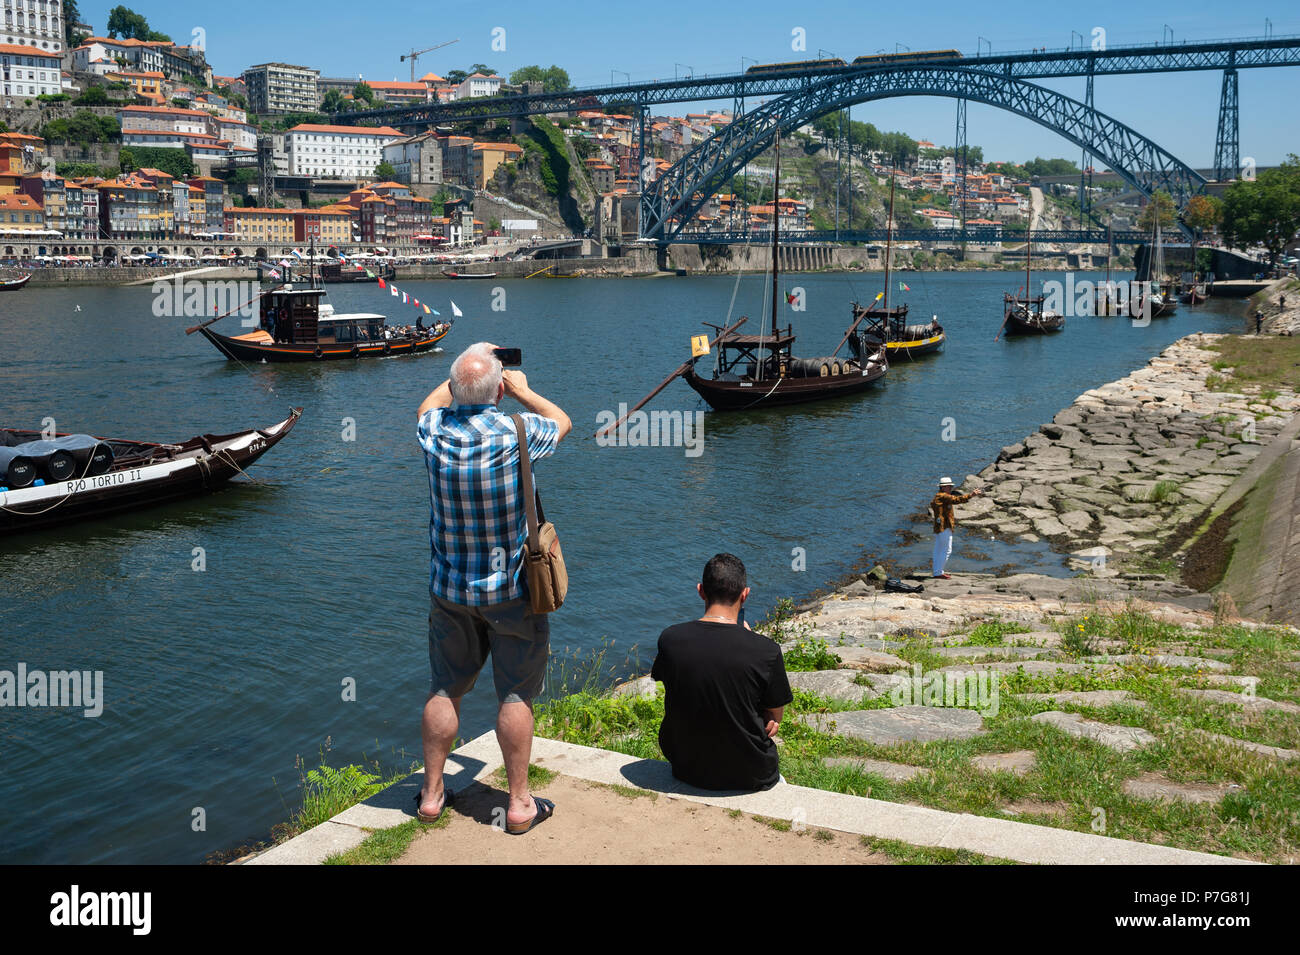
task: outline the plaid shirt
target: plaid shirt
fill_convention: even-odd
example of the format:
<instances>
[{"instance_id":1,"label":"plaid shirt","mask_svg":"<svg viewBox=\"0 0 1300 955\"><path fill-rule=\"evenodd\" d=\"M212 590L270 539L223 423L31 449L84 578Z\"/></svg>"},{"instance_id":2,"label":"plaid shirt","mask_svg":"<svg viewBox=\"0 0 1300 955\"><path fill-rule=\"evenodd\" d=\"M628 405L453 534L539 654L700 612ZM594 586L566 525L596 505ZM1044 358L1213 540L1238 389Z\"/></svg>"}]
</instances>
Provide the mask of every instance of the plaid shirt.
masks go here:
<instances>
[{"instance_id":1,"label":"plaid shirt","mask_svg":"<svg viewBox=\"0 0 1300 955\"><path fill-rule=\"evenodd\" d=\"M430 593L460 605L478 606L500 603L524 596L521 570L528 523L520 491L519 448L514 422L493 405L468 405L429 410L419 421L417 435L428 465L431 503L430 534L432 555ZM534 413L523 413L532 462L553 454L560 436L557 422Z\"/></svg>"}]
</instances>

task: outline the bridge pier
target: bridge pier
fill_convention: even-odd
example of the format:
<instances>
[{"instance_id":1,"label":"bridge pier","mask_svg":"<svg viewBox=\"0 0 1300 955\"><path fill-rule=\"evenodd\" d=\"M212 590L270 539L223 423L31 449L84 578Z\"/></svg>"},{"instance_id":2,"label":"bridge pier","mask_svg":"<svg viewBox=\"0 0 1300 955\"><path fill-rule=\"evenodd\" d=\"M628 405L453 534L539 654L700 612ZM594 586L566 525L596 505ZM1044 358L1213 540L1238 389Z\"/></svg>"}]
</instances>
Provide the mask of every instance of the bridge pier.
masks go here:
<instances>
[{"instance_id":1,"label":"bridge pier","mask_svg":"<svg viewBox=\"0 0 1300 955\"><path fill-rule=\"evenodd\" d=\"M1224 71L1222 84L1216 141L1215 158L1216 179L1221 182L1237 179L1241 174L1239 142L1238 83L1237 69L1233 66Z\"/></svg>"}]
</instances>

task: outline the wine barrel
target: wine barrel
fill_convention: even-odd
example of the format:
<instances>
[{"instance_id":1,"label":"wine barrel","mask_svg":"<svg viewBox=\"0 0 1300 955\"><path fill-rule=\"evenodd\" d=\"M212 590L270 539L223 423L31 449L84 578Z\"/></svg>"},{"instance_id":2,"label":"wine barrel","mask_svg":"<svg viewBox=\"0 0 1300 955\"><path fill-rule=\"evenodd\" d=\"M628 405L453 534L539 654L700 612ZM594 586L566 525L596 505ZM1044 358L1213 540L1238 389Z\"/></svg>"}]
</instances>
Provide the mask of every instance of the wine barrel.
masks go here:
<instances>
[{"instance_id":1,"label":"wine barrel","mask_svg":"<svg viewBox=\"0 0 1300 955\"><path fill-rule=\"evenodd\" d=\"M71 452L64 450L54 450L40 462L40 469L46 478L52 482L60 482L69 480L78 475L76 462Z\"/></svg>"},{"instance_id":2,"label":"wine barrel","mask_svg":"<svg viewBox=\"0 0 1300 955\"><path fill-rule=\"evenodd\" d=\"M19 489L31 486L37 475L37 469L34 461L21 453L15 448L9 447L0 447L0 485L13 489Z\"/></svg>"},{"instance_id":3,"label":"wine barrel","mask_svg":"<svg viewBox=\"0 0 1300 955\"><path fill-rule=\"evenodd\" d=\"M795 376L804 377L828 377L831 373L829 360L824 358L812 358L808 359L793 359L791 365L792 372Z\"/></svg>"}]
</instances>

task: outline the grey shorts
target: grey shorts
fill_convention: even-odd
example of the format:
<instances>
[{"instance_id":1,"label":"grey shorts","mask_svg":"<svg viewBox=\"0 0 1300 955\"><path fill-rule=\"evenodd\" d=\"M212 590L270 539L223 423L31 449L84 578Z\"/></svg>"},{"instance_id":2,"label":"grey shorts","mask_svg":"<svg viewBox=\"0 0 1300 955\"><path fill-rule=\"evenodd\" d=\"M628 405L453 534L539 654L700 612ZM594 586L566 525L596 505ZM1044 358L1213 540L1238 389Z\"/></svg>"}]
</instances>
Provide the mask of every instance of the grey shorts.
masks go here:
<instances>
[{"instance_id":1,"label":"grey shorts","mask_svg":"<svg viewBox=\"0 0 1300 955\"><path fill-rule=\"evenodd\" d=\"M530 701L539 696L544 686L549 652L549 615L533 613L526 598L483 606L464 606L431 595L428 636L431 675L430 694L460 698L472 689L490 653L492 658L495 689L500 703Z\"/></svg>"}]
</instances>

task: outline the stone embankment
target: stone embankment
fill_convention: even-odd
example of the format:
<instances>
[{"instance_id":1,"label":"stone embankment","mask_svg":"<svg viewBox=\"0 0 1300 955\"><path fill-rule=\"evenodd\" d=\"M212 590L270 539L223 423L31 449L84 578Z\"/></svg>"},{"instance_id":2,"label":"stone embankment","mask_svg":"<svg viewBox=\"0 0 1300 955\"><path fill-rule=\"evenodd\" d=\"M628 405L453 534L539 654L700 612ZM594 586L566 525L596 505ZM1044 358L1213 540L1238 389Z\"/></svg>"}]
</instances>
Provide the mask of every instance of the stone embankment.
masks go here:
<instances>
[{"instance_id":1,"label":"stone embankment","mask_svg":"<svg viewBox=\"0 0 1300 955\"><path fill-rule=\"evenodd\" d=\"M1277 281L1267 290L1252 298L1247 321L1253 331L1254 325L1254 314L1257 309L1264 313L1261 331L1266 335L1282 335L1293 336L1300 328L1300 280L1290 278Z\"/></svg>"},{"instance_id":2,"label":"stone embankment","mask_svg":"<svg viewBox=\"0 0 1300 955\"><path fill-rule=\"evenodd\" d=\"M1164 561L1181 558L1178 548L1213 504L1300 409L1300 396L1281 388L1265 391L1215 390L1230 385L1218 353L1211 348L1219 335L1196 334L1173 343L1144 367L1119 380L1085 392L1036 433L1002 450L995 462L965 481L964 490L983 489L986 494L958 507L959 525L1004 539L1047 540L1055 549L1072 554L1071 566L1103 577L1125 571L1171 569Z\"/></svg>"}]
</instances>

